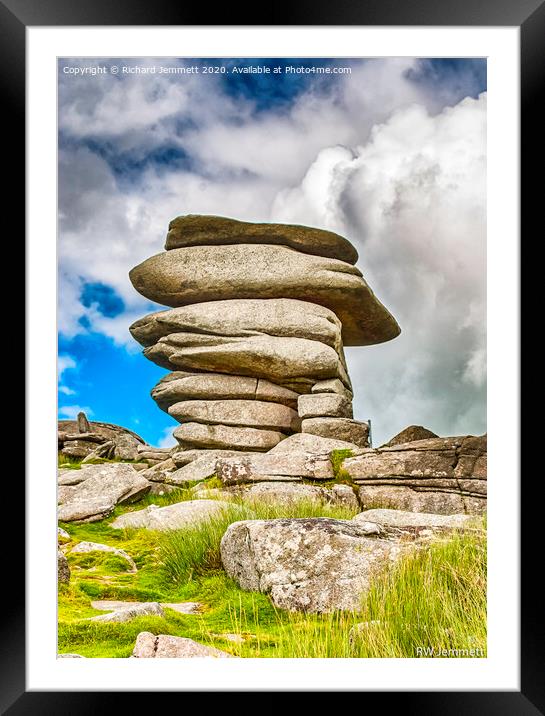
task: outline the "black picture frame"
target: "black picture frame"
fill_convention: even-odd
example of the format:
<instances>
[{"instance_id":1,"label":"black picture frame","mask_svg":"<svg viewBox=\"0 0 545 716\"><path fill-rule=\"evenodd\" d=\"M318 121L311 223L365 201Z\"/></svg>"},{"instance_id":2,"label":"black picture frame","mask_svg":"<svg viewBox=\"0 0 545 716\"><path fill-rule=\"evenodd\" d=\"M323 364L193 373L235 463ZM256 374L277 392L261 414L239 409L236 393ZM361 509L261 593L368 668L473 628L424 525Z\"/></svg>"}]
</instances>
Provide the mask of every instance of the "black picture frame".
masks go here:
<instances>
[{"instance_id":1,"label":"black picture frame","mask_svg":"<svg viewBox=\"0 0 545 716\"><path fill-rule=\"evenodd\" d=\"M28 26L253 25L467 26L517 26L521 30L521 157L522 179L521 206L522 228L528 228L542 203L542 181L534 182L529 179L542 166L538 122L542 124L539 97L545 95L545 0L458 0L454 3L446 0L371 0L357 4L350 0L336 0L335 4L316 0L262 7L263 14L258 18L255 5L250 9L239 3L214 6L214 22L209 24L210 8L161 0L150 3L143 0L91 0L86 3L62 0L0 0L0 83L5 129L13 155L6 205L13 216L24 217L25 87L25 31ZM391 699L397 700L405 713L478 714L482 716L507 714L530 715L545 713L545 661L542 650L543 609L534 578L537 563L532 557L532 546L540 543L539 520L532 517L532 511L540 502L535 493L540 476L530 474L527 480L535 478L531 489L521 490L522 505L521 534L521 692L366 692L364 709L377 697L395 707ZM25 682L24 568L21 539L17 539L16 550L13 544L3 551L5 573L10 574L9 585L18 585L18 593L8 596L8 610L2 612L2 638L0 642L0 711L11 716L22 714L92 714L102 708L111 709L127 708L128 692L27 692ZM11 480L9 504L24 505L24 483ZM138 692L139 706L147 702L148 694ZM31 436L27 436L27 445L32 445Z\"/></svg>"}]
</instances>

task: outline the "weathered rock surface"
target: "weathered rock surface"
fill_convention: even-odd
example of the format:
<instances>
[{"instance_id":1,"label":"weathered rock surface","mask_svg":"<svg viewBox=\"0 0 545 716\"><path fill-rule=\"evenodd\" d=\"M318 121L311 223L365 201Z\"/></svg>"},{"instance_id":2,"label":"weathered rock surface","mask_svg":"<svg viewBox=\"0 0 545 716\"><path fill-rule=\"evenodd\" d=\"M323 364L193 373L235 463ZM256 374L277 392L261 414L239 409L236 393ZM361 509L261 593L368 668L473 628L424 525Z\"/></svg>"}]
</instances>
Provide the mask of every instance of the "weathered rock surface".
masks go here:
<instances>
[{"instance_id":1,"label":"weathered rock surface","mask_svg":"<svg viewBox=\"0 0 545 716\"><path fill-rule=\"evenodd\" d=\"M88 541L83 541L78 543L70 550L70 554L83 554L95 552L105 552L110 553L123 559L128 563L131 572L137 572L137 567L131 556L126 552L124 550L107 545Z\"/></svg>"},{"instance_id":2,"label":"weathered rock surface","mask_svg":"<svg viewBox=\"0 0 545 716\"><path fill-rule=\"evenodd\" d=\"M135 433L124 428L113 424L89 421L83 412L80 412L76 420L58 420L58 446L62 454L68 457L84 459L91 455L91 459L111 458L116 457L123 459L134 459L135 447L144 443L143 439Z\"/></svg>"},{"instance_id":3,"label":"weathered rock surface","mask_svg":"<svg viewBox=\"0 0 545 716\"><path fill-rule=\"evenodd\" d=\"M183 467L197 460L206 458L213 462L214 466L217 459L223 457L240 456L240 451L234 450L206 449L180 449L172 453L172 458L177 468Z\"/></svg>"},{"instance_id":4,"label":"weathered rock surface","mask_svg":"<svg viewBox=\"0 0 545 716\"><path fill-rule=\"evenodd\" d=\"M302 420L302 432L320 436L326 438L334 439L352 443L359 447L368 447L368 425L366 423L345 418L321 418L310 418Z\"/></svg>"},{"instance_id":5,"label":"weathered rock surface","mask_svg":"<svg viewBox=\"0 0 545 716\"><path fill-rule=\"evenodd\" d=\"M271 454L286 453L310 453L328 455L334 450L351 450L356 454L362 450L353 443L335 439L323 437L308 433L297 433L286 438L268 452Z\"/></svg>"},{"instance_id":6,"label":"weathered rock surface","mask_svg":"<svg viewBox=\"0 0 545 716\"><path fill-rule=\"evenodd\" d=\"M342 352L341 324L335 313L322 306L304 301L282 298L267 299L234 299L192 304L149 315L133 323L130 329L134 338L144 346L153 345L161 338L178 332L237 337L261 335L283 337L295 337L322 342L332 347L338 352Z\"/></svg>"},{"instance_id":7,"label":"weathered rock surface","mask_svg":"<svg viewBox=\"0 0 545 716\"><path fill-rule=\"evenodd\" d=\"M112 611L116 611L124 609L131 609L147 603L141 602L136 602L113 600L93 600L91 603L92 608L99 610ZM199 613L203 605L197 602L180 602L178 603L160 603L160 607L167 607L183 614L194 614Z\"/></svg>"},{"instance_id":8,"label":"weathered rock surface","mask_svg":"<svg viewBox=\"0 0 545 716\"><path fill-rule=\"evenodd\" d=\"M230 525L221 541L221 556L225 570L243 589L268 593L277 607L294 611L327 612L338 609L351 610L360 608L362 595L368 590L374 577L381 573L397 560L402 553L410 549L410 542L401 543L388 537L376 524L321 518L241 521Z\"/></svg>"},{"instance_id":9,"label":"weathered rock surface","mask_svg":"<svg viewBox=\"0 0 545 716\"><path fill-rule=\"evenodd\" d=\"M333 479L334 475L331 461L327 455L318 455L311 453L281 453L275 454L269 453L264 455L254 455L239 457L223 458L217 459L215 472L217 477L227 486L245 483L278 480L283 481L287 478L299 480L303 478L319 480Z\"/></svg>"},{"instance_id":10,"label":"weathered rock surface","mask_svg":"<svg viewBox=\"0 0 545 716\"><path fill-rule=\"evenodd\" d=\"M139 617L146 616L153 616L164 617L164 611L160 604L156 602L150 602L146 603L140 603L124 607L117 609L110 613L102 615L98 615L88 620L94 622L117 623L122 623L127 622Z\"/></svg>"},{"instance_id":11,"label":"weathered rock surface","mask_svg":"<svg viewBox=\"0 0 545 716\"><path fill-rule=\"evenodd\" d=\"M288 505L300 502L313 502L317 504L323 504L329 501L328 499L329 495L328 490L317 486L299 483L287 482L262 482L251 485L242 492L241 496L244 501L250 504L255 501L280 505Z\"/></svg>"},{"instance_id":12,"label":"weathered rock surface","mask_svg":"<svg viewBox=\"0 0 545 716\"><path fill-rule=\"evenodd\" d=\"M449 529L458 529L471 528L482 526L481 522L473 516L465 514L452 514L448 515L418 512L414 512L392 509L371 509L360 513L352 519L356 522L374 522L378 524L393 527L407 527Z\"/></svg>"},{"instance_id":13,"label":"weathered rock surface","mask_svg":"<svg viewBox=\"0 0 545 716\"><path fill-rule=\"evenodd\" d=\"M116 439L113 456L120 460L136 460L139 458L138 447L141 443L134 437L128 434L122 434Z\"/></svg>"},{"instance_id":14,"label":"weathered rock surface","mask_svg":"<svg viewBox=\"0 0 545 716\"><path fill-rule=\"evenodd\" d=\"M307 418L326 417L353 418L352 401L343 396L335 393L313 393L299 396L298 403L298 411L299 417L303 419Z\"/></svg>"},{"instance_id":15,"label":"weathered rock surface","mask_svg":"<svg viewBox=\"0 0 545 716\"><path fill-rule=\"evenodd\" d=\"M116 518L111 525L114 529L120 529L128 527L141 528L160 531L164 531L183 528L204 521L228 508L233 508L231 503L214 500L192 500L173 504L162 508L152 505L141 510L126 513Z\"/></svg>"},{"instance_id":16,"label":"weathered rock surface","mask_svg":"<svg viewBox=\"0 0 545 716\"><path fill-rule=\"evenodd\" d=\"M57 552L58 558L58 583L69 583L70 579L70 568L67 560L63 552L59 548Z\"/></svg>"},{"instance_id":17,"label":"weathered rock surface","mask_svg":"<svg viewBox=\"0 0 545 716\"><path fill-rule=\"evenodd\" d=\"M416 489L404 486L378 485L364 485L359 488L358 493L361 506L366 510L376 508L389 508L414 512L425 512L448 515L462 513L471 514L483 514L486 510L487 502L485 498L453 491L429 490Z\"/></svg>"},{"instance_id":18,"label":"weathered rock surface","mask_svg":"<svg viewBox=\"0 0 545 716\"><path fill-rule=\"evenodd\" d=\"M61 506L58 511L58 518L62 521L95 521L103 518L112 512L116 504L138 500L150 490L150 483L137 471L130 464L118 463L107 464L86 466L77 471L87 478L75 486L71 495Z\"/></svg>"},{"instance_id":19,"label":"weathered rock surface","mask_svg":"<svg viewBox=\"0 0 545 716\"><path fill-rule=\"evenodd\" d=\"M60 543L64 543L68 542L72 539L71 538L68 532L62 528L58 527L58 542Z\"/></svg>"},{"instance_id":20,"label":"weathered rock surface","mask_svg":"<svg viewBox=\"0 0 545 716\"><path fill-rule=\"evenodd\" d=\"M190 400L238 399L268 401L285 405L293 409L297 408L298 393L279 385L274 384L268 381L247 376L229 375L217 373L189 373L181 371L175 371L164 377L154 388L151 393L152 397L163 410L168 411L168 408L178 402Z\"/></svg>"},{"instance_id":21,"label":"weathered rock surface","mask_svg":"<svg viewBox=\"0 0 545 716\"><path fill-rule=\"evenodd\" d=\"M142 632L138 635L132 655L135 658L235 658L230 654L221 650L198 643L189 638L165 635L156 636L149 632Z\"/></svg>"},{"instance_id":22,"label":"weathered rock surface","mask_svg":"<svg viewBox=\"0 0 545 716\"><path fill-rule=\"evenodd\" d=\"M387 447L416 441L426 439L437 438L437 435L423 426L415 425L411 425L406 428L397 434L381 447Z\"/></svg>"},{"instance_id":23,"label":"weathered rock surface","mask_svg":"<svg viewBox=\"0 0 545 716\"><path fill-rule=\"evenodd\" d=\"M348 386L350 385L346 369L335 350L323 343L302 338L269 337L261 335L244 337L212 336L196 333L175 333L162 338L154 345L144 349L144 355L160 366L170 370L197 370L255 377L290 387L299 386L301 393L306 384L308 392L316 380L323 378L339 378Z\"/></svg>"},{"instance_id":24,"label":"weathered rock surface","mask_svg":"<svg viewBox=\"0 0 545 716\"><path fill-rule=\"evenodd\" d=\"M190 215L178 216L170 222L165 246L166 250L191 246L203 246L233 244L279 244L310 254L338 259L352 264L356 263L358 256L356 249L347 239L333 232L312 227L283 224L245 222L226 217L207 215Z\"/></svg>"},{"instance_id":25,"label":"weathered rock surface","mask_svg":"<svg viewBox=\"0 0 545 716\"><path fill-rule=\"evenodd\" d=\"M232 427L220 425L206 425L199 423L184 423L173 432L174 436L184 448L188 446L202 448L233 449L243 451L268 451L286 437L284 433L277 431L267 430L245 427Z\"/></svg>"},{"instance_id":26,"label":"weathered rock surface","mask_svg":"<svg viewBox=\"0 0 545 716\"><path fill-rule=\"evenodd\" d=\"M141 473L144 478L152 482L165 482L165 481L169 474L176 470L176 463L169 457L166 458Z\"/></svg>"},{"instance_id":27,"label":"weathered rock surface","mask_svg":"<svg viewBox=\"0 0 545 716\"><path fill-rule=\"evenodd\" d=\"M374 295L356 267L342 261L302 253L284 246L242 244L221 246L196 246L175 249L153 256L131 270L129 275L135 289L147 298L160 304L174 307L210 301L237 299L293 298L325 306L335 312L343 325L343 341L345 345L367 345L389 340L397 336L400 330L394 318Z\"/></svg>"},{"instance_id":28,"label":"weathered rock surface","mask_svg":"<svg viewBox=\"0 0 545 716\"><path fill-rule=\"evenodd\" d=\"M239 427L252 427L283 432L290 432L297 431L300 426L300 420L297 412L287 406L275 403L253 400L211 400L203 401L194 400L175 403L169 409L167 413L180 422L200 422L209 425L221 425Z\"/></svg>"}]
</instances>

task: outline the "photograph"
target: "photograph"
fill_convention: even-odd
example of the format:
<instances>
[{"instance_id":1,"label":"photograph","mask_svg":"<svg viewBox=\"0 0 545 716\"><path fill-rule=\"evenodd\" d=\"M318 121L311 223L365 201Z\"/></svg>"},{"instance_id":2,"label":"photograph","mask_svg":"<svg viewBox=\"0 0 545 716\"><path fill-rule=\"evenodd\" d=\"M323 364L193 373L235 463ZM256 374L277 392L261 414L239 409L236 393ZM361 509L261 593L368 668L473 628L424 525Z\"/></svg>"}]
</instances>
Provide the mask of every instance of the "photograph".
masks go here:
<instances>
[{"instance_id":1,"label":"photograph","mask_svg":"<svg viewBox=\"0 0 545 716\"><path fill-rule=\"evenodd\" d=\"M487 57L119 57L57 56L57 271L58 423L57 518L57 658L422 659L487 659Z\"/></svg>"}]
</instances>

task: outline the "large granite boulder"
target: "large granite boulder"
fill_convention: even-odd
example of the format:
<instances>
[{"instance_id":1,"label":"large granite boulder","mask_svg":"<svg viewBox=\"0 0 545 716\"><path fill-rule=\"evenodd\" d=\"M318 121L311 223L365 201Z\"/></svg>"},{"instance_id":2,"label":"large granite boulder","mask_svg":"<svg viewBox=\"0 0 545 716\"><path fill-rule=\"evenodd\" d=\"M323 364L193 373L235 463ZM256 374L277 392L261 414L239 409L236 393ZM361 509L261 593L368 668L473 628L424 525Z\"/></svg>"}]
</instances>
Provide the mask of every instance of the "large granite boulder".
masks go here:
<instances>
[{"instance_id":1,"label":"large granite boulder","mask_svg":"<svg viewBox=\"0 0 545 716\"><path fill-rule=\"evenodd\" d=\"M189 214L177 217L170 222L165 246L165 250L194 246L202 246L236 244L268 244L288 246L304 253L333 258L355 264L358 258L357 251L347 239L333 232L312 227L284 224L247 222L221 216Z\"/></svg>"},{"instance_id":2,"label":"large granite boulder","mask_svg":"<svg viewBox=\"0 0 545 716\"><path fill-rule=\"evenodd\" d=\"M133 658L235 658L231 654L212 647L203 645L188 638L166 635L162 635L156 636L149 632L142 632L138 634L136 642L132 655Z\"/></svg>"},{"instance_id":3,"label":"large granite boulder","mask_svg":"<svg viewBox=\"0 0 545 716\"><path fill-rule=\"evenodd\" d=\"M413 545L410 541L399 542L375 524L323 518L241 521L230 525L221 541L221 558L226 572L245 590L269 593L275 606L292 611L327 612L338 610L356 610L360 608L362 597L371 585L374 578L381 574Z\"/></svg>"},{"instance_id":4,"label":"large granite boulder","mask_svg":"<svg viewBox=\"0 0 545 716\"><path fill-rule=\"evenodd\" d=\"M160 304L174 307L217 300L266 298L293 298L325 306L337 315L343 326L343 341L345 345L365 345L383 342L396 337L401 332L394 318L375 296L356 267L340 260L305 254L284 246L237 244L236 245L196 246L175 249L153 256L131 270L129 275L135 289L147 298Z\"/></svg>"},{"instance_id":5,"label":"large granite boulder","mask_svg":"<svg viewBox=\"0 0 545 716\"><path fill-rule=\"evenodd\" d=\"M308 433L297 433L286 438L268 452L272 454L285 453L311 453L323 455L328 455L334 450L349 450L356 454L362 450L356 444L342 440L324 437Z\"/></svg>"},{"instance_id":6,"label":"large granite boulder","mask_svg":"<svg viewBox=\"0 0 545 716\"><path fill-rule=\"evenodd\" d=\"M168 411L168 408L176 403L189 400L199 400L230 399L266 401L285 405L296 410L299 394L289 389L266 380L254 378L249 376L229 375L217 373L192 373L177 371L168 374L154 387L151 393L152 397L163 410Z\"/></svg>"}]
</instances>

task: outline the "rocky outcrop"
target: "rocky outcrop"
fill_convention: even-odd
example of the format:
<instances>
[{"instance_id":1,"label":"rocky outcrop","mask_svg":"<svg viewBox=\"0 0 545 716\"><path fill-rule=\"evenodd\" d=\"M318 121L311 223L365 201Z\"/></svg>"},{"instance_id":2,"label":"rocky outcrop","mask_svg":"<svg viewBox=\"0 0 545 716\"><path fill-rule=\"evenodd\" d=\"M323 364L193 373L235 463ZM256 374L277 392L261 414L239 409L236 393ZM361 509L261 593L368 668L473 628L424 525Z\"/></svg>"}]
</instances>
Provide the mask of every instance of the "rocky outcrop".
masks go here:
<instances>
[{"instance_id":1,"label":"rocky outcrop","mask_svg":"<svg viewBox=\"0 0 545 716\"><path fill-rule=\"evenodd\" d=\"M487 441L485 435L427 439L375 449L362 450L359 455L344 460L342 468L359 487L360 502L364 508L381 507L392 508L416 512L427 512L441 514L482 514L486 509L486 481Z\"/></svg>"},{"instance_id":2,"label":"rocky outcrop","mask_svg":"<svg viewBox=\"0 0 545 716\"><path fill-rule=\"evenodd\" d=\"M136 643L132 655L133 658L235 658L230 654L215 648L203 645L188 638L166 635L162 635L156 636L149 632L141 632L137 637Z\"/></svg>"},{"instance_id":3,"label":"rocky outcrop","mask_svg":"<svg viewBox=\"0 0 545 716\"><path fill-rule=\"evenodd\" d=\"M145 444L144 440L134 432L117 425L93 421L89 421L83 412L80 412L76 420L58 420L58 448L61 454L67 457L82 459L86 458L92 453L92 457L96 459L105 459L136 460L138 456L138 447Z\"/></svg>"},{"instance_id":4,"label":"rocky outcrop","mask_svg":"<svg viewBox=\"0 0 545 716\"><path fill-rule=\"evenodd\" d=\"M241 222L221 217L188 215L172 220L164 252L148 259L129 272L134 288L147 298L171 307L138 320L130 328L133 337L144 346L144 356L170 371L151 392L158 405L182 424L173 434L184 450L235 450L241 452L266 452L299 432L367 447L367 424L352 420L352 391L342 345L368 345L392 339L400 333L396 321L374 295L353 263L358 255L348 240L332 232L301 226Z\"/></svg>"},{"instance_id":5,"label":"rocky outcrop","mask_svg":"<svg viewBox=\"0 0 545 716\"><path fill-rule=\"evenodd\" d=\"M373 579L389 568L400 556L413 548L414 542L398 539L397 534L370 522L362 522L316 518L241 521L230 525L221 541L221 559L226 572L245 590L269 593L275 606L292 611L323 612L360 609L362 596L372 584Z\"/></svg>"}]
</instances>

